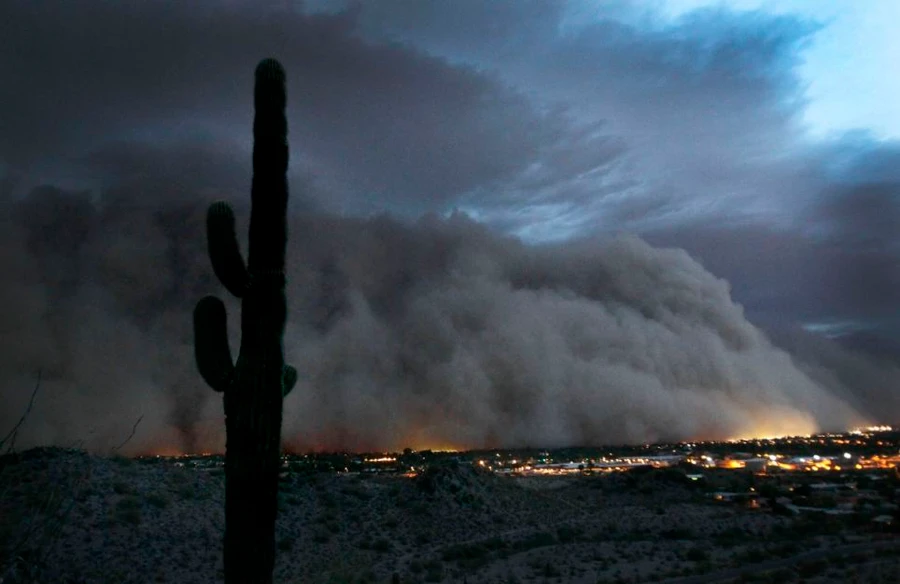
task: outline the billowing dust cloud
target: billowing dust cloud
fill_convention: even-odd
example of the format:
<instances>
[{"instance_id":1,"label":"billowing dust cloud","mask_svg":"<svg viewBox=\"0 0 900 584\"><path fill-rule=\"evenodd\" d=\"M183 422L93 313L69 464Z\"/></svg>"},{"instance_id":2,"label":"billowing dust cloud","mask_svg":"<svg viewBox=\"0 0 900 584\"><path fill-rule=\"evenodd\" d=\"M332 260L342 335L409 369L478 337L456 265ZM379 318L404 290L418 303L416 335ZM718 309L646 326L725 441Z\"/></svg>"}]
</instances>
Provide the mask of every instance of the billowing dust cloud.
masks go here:
<instances>
[{"instance_id":1,"label":"billowing dust cloud","mask_svg":"<svg viewBox=\"0 0 900 584\"><path fill-rule=\"evenodd\" d=\"M816 364L817 375L775 346L743 316L742 308L731 300L729 286L678 249L655 249L636 237L535 247L493 234L464 216L426 217L411 225L386 218L352 219L305 214L291 219L287 266L289 314L285 340L286 359L300 370L301 379L285 403L283 438L288 448L373 450L390 448L548 446L789 434L848 427L869 420L880 396L855 397L854 389L834 374L821 384L829 364ZM204 385L193 363L191 313L195 301L211 292L227 301L233 354L239 346L239 306L216 281L206 255L204 225L207 198L150 200L130 191L105 193L99 198L42 187L21 200L3 202L0 267L3 273L0 363L4 407L0 413L0 430L10 429L26 406L39 369L43 378L33 411L19 433L17 446L52 443L107 451L126 439L139 416L144 416L125 452L222 451L225 441L221 398ZM239 211L239 233L246 233L247 212Z\"/></svg>"}]
</instances>

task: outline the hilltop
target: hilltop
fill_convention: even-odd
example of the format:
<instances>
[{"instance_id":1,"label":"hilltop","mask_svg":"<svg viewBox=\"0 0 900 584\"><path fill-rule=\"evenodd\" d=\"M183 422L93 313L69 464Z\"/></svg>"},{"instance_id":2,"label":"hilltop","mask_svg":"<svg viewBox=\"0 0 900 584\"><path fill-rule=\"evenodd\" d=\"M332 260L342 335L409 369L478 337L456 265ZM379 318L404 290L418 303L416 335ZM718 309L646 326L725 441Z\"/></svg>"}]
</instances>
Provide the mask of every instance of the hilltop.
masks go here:
<instances>
[{"instance_id":1,"label":"hilltop","mask_svg":"<svg viewBox=\"0 0 900 584\"><path fill-rule=\"evenodd\" d=\"M770 566L768 582L889 582L898 568L898 538L835 520L814 520L718 502L709 496L709 488L688 479L682 469L640 467L627 472L588 476L503 476L453 460L430 465L415 477L374 473L284 472L280 481L276 582L442 582L697 582L714 580L689 579L738 567ZM78 584L109 582L221 582L224 481L221 467L195 468L176 458L135 459L93 456L77 450L37 449L0 458L0 552L8 583L32 581ZM35 580L23 577L31 569Z\"/></svg>"}]
</instances>

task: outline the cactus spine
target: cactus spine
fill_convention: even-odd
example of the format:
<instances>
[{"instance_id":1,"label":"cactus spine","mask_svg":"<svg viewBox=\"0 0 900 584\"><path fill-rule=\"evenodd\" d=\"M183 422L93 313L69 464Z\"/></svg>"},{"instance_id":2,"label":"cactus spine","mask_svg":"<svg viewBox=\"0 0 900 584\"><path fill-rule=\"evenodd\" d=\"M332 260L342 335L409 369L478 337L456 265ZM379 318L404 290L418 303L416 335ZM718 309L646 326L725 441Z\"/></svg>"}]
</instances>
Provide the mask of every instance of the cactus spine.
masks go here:
<instances>
[{"instance_id":1,"label":"cactus spine","mask_svg":"<svg viewBox=\"0 0 900 584\"><path fill-rule=\"evenodd\" d=\"M210 205L207 217L208 250L214 271L227 290L241 300L241 344L237 362L233 364L227 336L225 306L221 300L211 295L199 300L194 312L195 358L202 377L215 391L223 393L226 419L226 488L224 554L225 584L271 583L275 554L274 532L276 515L283 397L290 391L297 379L296 369L284 365L283 338L286 316L284 264L287 233L286 213L288 194L286 174L288 159L285 76L282 66L275 59L264 59L255 70L253 170L248 260L245 268L235 233L235 219L231 207L222 201Z\"/></svg>"}]
</instances>

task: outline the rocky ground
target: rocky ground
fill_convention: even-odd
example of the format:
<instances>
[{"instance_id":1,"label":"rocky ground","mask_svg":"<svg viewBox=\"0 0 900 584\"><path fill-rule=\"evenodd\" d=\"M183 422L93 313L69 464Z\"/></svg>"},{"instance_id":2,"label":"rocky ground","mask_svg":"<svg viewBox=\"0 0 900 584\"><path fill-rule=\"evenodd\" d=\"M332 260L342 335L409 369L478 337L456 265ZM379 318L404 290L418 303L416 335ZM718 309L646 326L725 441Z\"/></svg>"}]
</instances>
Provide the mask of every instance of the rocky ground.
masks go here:
<instances>
[{"instance_id":1,"label":"rocky ground","mask_svg":"<svg viewBox=\"0 0 900 584\"><path fill-rule=\"evenodd\" d=\"M864 531L839 519L788 517L713 502L679 471L642 469L613 475L564 478L499 477L468 466L435 466L419 477L286 473L281 484L276 582L529 582L724 582L895 583L900 573L900 537ZM178 465L171 458L154 461L94 457L74 450L38 449L0 458L0 584L31 582L70 584L105 583L202 583L222 581L221 538L223 531L224 478L221 469L203 471Z\"/></svg>"}]
</instances>

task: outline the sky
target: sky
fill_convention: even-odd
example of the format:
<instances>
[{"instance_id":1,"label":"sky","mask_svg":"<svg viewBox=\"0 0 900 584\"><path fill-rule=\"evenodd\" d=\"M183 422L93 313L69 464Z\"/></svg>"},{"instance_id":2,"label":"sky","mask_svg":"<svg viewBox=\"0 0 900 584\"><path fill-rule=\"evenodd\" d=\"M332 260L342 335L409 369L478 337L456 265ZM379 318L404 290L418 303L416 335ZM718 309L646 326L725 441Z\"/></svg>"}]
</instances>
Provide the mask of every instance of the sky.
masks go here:
<instances>
[{"instance_id":1,"label":"sky","mask_svg":"<svg viewBox=\"0 0 900 584\"><path fill-rule=\"evenodd\" d=\"M729 2L711 2L707 0L666 0L660 10L666 19L678 18L686 13L703 7L722 6L740 12L762 10L771 13L794 15L817 23L818 28L805 49L796 72L804 84L807 103L801 115L811 136L819 139L831 137L853 130L864 129L880 140L896 140L900 135L900 109L892 104L890 97L900 92L900 78L885 74L900 51L900 42L892 30L892 25L900 14L900 6L889 0L867 0L862 2L802 0L733 0Z\"/></svg>"},{"instance_id":2,"label":"sky","mask_svg":"<svg viewBox=\"0 0 900 584\"><path fill-rule=\"evenodd\" d=\"M290 164L289 324L284 349L302 378L285 407L285 442L299 449L588 443L780 433L900 420L900 312L897 301L900 284L900 79L892 72L900 47L888 26L900 16L896 2L730 1L687 0L378 2L50 2L6 2L0 10L0 201L4 226L0 267L14 276L3 286L0 379L8 403L24 408L37 370L42 370L42 396L24 442L80 442L102 450L145 415L134 448L221 449L221 404L200 381L192 362L189 310L204 293L222 294L205 256L203 226L206 204L229 199L245 220L251 172L252 70L261 57L276 56L287 69ZM229 303L233 350L239 346L238 302ZM17 415L0 416L0 428L13 425Z\"/></svg>"}]
</instances>

